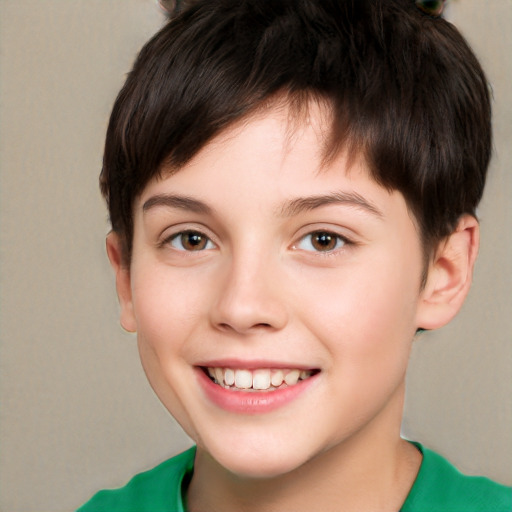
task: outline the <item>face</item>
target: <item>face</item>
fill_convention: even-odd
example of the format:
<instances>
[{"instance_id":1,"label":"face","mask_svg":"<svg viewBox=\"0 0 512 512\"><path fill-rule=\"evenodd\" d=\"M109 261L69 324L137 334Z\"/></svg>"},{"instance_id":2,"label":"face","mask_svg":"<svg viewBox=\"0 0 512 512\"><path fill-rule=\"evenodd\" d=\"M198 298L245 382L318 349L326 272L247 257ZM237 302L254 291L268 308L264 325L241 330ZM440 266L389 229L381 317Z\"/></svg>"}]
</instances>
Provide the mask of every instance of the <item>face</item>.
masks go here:
<instances>
[{"instance_id":1,"label":"face","mask_svg":"<svg viewBox=\"0 0 512 512\"><path fill-rule=\"evenodd\" d=\"M137 332L142 363L151 384L162 402L196 443L224 467L240 475L265 476L283 474L322 454L372 435L376 426L399 429L404 377L412 339L416 330L423 257L418 233L402 195L380 187L370 177L363 161L356 161L348 168L344 154L323 166L321 157L323 116L321 108L312 106L308 119L291 128L287 109L272 109L222 133L175 174L168 173L150 182L135 203L133 253L130 269L120 286L123 326Z\"/></svg>"}]
</instances>

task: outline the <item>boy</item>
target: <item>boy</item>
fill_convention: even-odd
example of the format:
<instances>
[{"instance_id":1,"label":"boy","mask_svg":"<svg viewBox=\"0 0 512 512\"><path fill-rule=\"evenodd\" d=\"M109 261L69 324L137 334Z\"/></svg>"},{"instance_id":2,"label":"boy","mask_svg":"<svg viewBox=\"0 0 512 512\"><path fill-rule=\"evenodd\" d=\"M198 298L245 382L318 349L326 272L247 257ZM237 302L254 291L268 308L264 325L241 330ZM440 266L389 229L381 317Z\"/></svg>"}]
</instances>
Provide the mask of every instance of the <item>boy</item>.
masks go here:
<instances>
[{"instance_id":1,"label":"boy","mask_svg":"<svg viewBox=\"0 0 512 512\"><path fill-rule=\"evenodd\" d=\"M400 438L405 374L412 341L417 330L441 328L455 316L468 293L479 241L479 227L474 213L483 191L491 144L490 103L486 79L476 59L459 33L435 12L412 0L199 0L186 7L144 47L115 104L107 135L101 186L108 203L113 229L107 239L107 251L115 272L123 328L136 333L142 362L153 390L198 446L135 478L120 490L99 492L81 511L430 511L511 511L512 490L483 478L463 476L437 454Z\"/></svg>"}]
</instances>

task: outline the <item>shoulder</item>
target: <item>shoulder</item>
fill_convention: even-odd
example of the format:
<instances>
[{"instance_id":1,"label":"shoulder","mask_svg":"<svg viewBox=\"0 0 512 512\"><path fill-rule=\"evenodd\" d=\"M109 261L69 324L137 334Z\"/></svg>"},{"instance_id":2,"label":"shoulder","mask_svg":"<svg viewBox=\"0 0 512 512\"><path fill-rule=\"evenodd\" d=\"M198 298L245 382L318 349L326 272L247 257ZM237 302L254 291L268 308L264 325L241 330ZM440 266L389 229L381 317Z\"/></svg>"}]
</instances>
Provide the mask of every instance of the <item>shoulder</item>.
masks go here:
<instances>
[{"instance_id":1,"label":"shoulder","mask_svg":"<svg viewBox=\"0 0 512 512\"><path fill-rule=\"evenodd\" d=\"M451 464L439 454L425 448L418 443L414 443L423 454L423 461L415 482L401 512L512 512L512 488L497 483L487 478L474 476L468 476L461 473Z\"/></svg>"},{"instance_id":2,"label":"shoulder","mask_svg":"<svg viewBox=\"0 0 512 512\"><path fill-rule=\"evenodd\" d=\"M76 511L78 512L154 512L183 511L183 506L181 492L182 483L185 477L192 472L195 453L195 446L188 450L162 463L150 470L136 475L123 487L117 489L100 491L96 494L85 504Z\"/></svg>"}]
</instances>

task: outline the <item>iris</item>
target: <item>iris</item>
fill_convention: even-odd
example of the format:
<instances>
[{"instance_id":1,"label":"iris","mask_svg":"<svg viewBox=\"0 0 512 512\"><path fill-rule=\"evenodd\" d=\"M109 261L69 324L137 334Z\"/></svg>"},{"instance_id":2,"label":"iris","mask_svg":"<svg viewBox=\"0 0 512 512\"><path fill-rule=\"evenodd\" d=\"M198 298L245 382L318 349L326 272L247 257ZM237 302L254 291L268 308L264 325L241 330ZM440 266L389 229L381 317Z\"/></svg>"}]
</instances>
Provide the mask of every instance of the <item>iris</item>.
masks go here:
<instances>
[{"instance_id":1,"label":"iris","mask_svg":"<svg viewBox=\"0 0 512 512\"><path fill-rule=\"evenodd\" d=\"M423 12L429 15L434 17L438 17L442 14L446 1L447 0L415 0L416 6Z\"/></svg>"}]
</instances>

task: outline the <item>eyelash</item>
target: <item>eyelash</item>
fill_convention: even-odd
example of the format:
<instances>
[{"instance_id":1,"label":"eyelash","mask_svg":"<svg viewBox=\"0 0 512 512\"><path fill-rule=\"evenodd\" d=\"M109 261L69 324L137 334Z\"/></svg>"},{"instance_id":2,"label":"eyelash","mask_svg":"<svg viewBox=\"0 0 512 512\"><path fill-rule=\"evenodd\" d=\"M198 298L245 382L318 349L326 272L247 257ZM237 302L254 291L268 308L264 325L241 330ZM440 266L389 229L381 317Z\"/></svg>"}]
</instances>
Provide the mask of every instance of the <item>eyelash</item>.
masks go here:
<instances>
[{"instance_id":1,"label":"eyelash","mask_svg":"<svg viewBox=\"0 0 512 512\"><path fill-rule=\"evenodd\" d=\"M307 252L312 252L322 256L328 256L335 255L340 250L350 245L354 245L354 242L349 239L348 238L334 232L326 230L315 230L303 236L292 248L296 250L303 250ZM314 236L327 238L327 241L335 240L335 246L324 250L319 249L314 247L312 239ZM304 242L309 239L309 244L311 248L306 249L299 246Z\"/></svg>"},{"instance_id":2,"label":"eyelash","mask_svg":"<svg viewBox=\"0 0 512 512\"><path fill-rule=\"evenodd\" d=\"M161 246L170 245L174 249L181 252L200 252L214 248L214 244L210 238L202 232L197 230L190 229L188 230L184 230L174 234L168 237L162 242ZM199 244L204 241L205 246L201 248L197 249L188 249L183 246L184 238L188 235L189 237L194 236L199 239L200 239ZM176 241L178 241L182 248L178 248L172 244Z\"/></svg>"},{"instance_id":3,"label":"eyelash","mask_svg":"<svg viewBox=\"0 0 512 512\"><path fill-rule=\"evenodd\" d=\"M354 242L343 236L327 230L315 230L301 237L297 243L292 246L292 249L315 253L322 256L327 256L335 254L340 250L350 245L354 245ZM163 240L161 246L169 245L174 249L181 252L200 252L214 248L215 244L207 235L202 232L197 230L190 229L175 233ZM314 237L322 238L328 243L335 242L335 247L323 249L314 246L313 236ZM196 237L197 245L205 244L197 249L187 249L184 245L185 237L188 236L190 243L192 237ZM309 247L307 248L300 246L309 239ZM173 242L178 242L181 247L176 247Z\"/></svg>"}]
</instances>

